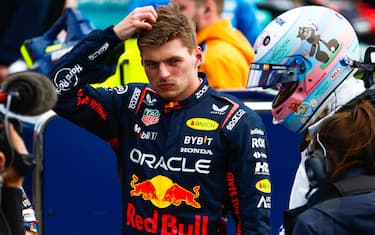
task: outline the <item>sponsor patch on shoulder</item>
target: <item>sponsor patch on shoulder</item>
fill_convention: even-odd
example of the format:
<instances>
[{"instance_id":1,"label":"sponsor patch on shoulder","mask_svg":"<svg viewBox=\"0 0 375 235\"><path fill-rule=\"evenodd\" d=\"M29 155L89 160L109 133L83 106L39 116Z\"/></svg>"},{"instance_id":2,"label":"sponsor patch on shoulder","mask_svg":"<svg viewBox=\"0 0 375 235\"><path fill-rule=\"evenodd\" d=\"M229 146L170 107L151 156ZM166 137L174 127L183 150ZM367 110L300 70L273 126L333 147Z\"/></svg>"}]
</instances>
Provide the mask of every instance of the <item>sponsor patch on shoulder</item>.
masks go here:
<instances>
[{"instance_id":1,"label":"sponsor patch on shoulder","mask_svg":"<svg viewBox=\"0 0 375 235\"><path fill-rule=\"evenodd\" d=\"M58 93L60 94L60 93L65 91L69 91L73 88L78 84L78 77L77 75L84 69L78 64L77 64L73 66L75 67L69 68L62 68L56 72L55 76L53 80L54 83Z\"/></svg>"}]
</instances>

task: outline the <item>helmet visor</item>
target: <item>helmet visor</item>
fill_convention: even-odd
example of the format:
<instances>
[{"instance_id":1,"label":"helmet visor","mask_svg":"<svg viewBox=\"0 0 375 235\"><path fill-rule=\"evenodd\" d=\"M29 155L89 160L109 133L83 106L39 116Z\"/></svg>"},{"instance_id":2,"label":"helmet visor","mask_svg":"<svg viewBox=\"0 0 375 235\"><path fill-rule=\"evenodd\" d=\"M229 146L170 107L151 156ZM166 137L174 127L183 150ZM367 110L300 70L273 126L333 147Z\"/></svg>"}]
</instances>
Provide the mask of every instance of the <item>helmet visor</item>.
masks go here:
<instances>
[{"instance_id":1,"label":"helmet visor","mask_svg":"<svg viewBox=\"0 0 375 235\"><path fill-rule=\"evenodd\" d=\"M297 80L297 69L295 66L281 65L264 64L256 63L252 63L250 67L247 84L247 88L259 87L266 88L273 87L281 83L289 83Z\"/></svg>"},{"instance_id":2,"label":"helmet visor","mask_svg":"<svg viewBox=\"0 0 375 235\"><path fill-rule=\"evenodd\" d=\"M302 56L298 55L294 55L286 58L287 60L285 64L274 64L254 63L250 64L249 74L248 75L247 88L260 87L265 88L274 87L280 84L289 84L292 82L297 82L303 80L307 71L308 71L311 66L308 60L307 60Z\"/></svg>"}]
</instances>

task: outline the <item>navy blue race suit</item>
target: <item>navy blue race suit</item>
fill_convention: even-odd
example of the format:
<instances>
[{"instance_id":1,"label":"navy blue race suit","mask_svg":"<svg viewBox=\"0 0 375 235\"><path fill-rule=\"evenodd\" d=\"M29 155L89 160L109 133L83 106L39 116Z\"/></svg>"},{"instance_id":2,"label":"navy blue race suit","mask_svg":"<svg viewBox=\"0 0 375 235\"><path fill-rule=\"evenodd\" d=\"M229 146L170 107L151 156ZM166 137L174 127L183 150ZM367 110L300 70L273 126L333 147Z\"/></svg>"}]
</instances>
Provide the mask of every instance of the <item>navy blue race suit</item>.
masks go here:
<instances>
[{"instance_id":1,"label":"navy blue race suit","mask_svg":"<svg viewBox=\"0 0 375 235\"><path fill-rule=\"evenodd\" d=\"M195 93L185 100L179 102L169 102L161 98L146 84L131 84L127 86L112 88L94 88L87 84L99 81L113 71L108 59L112 50L120 42L110 27L104 31L96 30L78 44L74 49L59 60L50 75L59 93L58 103L54 109L55 112L102 138L109 143L117 154L123 195L123 234L179 234L204 235L217 234L223 212L229 208L236 223L236 234L270 234L271 183L268 167L268 146L264 124L260 116L235 98L218 92L209 87L205 75L201 73L202 83Z\"/></svg>"}]
</instances>

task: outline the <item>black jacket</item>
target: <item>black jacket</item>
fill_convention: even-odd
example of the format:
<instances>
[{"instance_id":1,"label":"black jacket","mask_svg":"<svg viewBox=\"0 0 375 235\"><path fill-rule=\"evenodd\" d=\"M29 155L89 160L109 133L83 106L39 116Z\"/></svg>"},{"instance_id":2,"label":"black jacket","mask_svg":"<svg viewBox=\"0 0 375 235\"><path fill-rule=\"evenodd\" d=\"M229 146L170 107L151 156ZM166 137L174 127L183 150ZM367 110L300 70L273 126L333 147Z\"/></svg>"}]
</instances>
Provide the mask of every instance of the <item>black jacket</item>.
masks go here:
<instances>
[{"instance_id":1,"label":"black jacket","mask_svg":"<svg viewBox=\"0 0 375 235\"><path fill-rule=\"evenodd\" d=\"M23 221L22 210L22 189L3 187L1 191L1 199L0 222L0 235L25 235L25 230Z\"/></svg>"},{"instance_id":2,"label":"black jacket","mask_svg":"<svg viewBox=\"0 0 375 235\"><path fill-rule=\"evenodd\" d=\"M311 234L318 235L336 235L354 235L359 234L364 235L369 234L373 235L375 231L375 176L360 175L358 176L352 176L345 178L333 183L328 183L321 185L315 193L309 198L309 202L303 206L286 212L285 223L287 225L286 234L301 235L299 234L307 235Z\"/></svg>"}]
</instances>

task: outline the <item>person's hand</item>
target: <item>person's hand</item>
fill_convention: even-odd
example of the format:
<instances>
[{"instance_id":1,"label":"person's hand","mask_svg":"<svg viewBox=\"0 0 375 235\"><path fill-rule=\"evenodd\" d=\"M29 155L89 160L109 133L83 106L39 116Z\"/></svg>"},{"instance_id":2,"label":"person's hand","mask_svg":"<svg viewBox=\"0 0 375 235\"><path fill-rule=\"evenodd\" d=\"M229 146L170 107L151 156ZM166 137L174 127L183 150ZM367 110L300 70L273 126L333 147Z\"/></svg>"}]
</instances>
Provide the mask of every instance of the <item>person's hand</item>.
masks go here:
<instances>
[{"instance_id":1,"label":"person's hand","mask_svg":"<svg viewBox=\"0 0 375 235\"><path fill-rule=\"evenodd\" d=\"M127 16L121 21L113 27L113 29L118 38L123 41L130 38L141 29L150 29L152 28L152 24L156 22L157 18L157 14L155 10L152 6L146 6L144 7L136 8Z\"/></svg>"}]
</instances>

